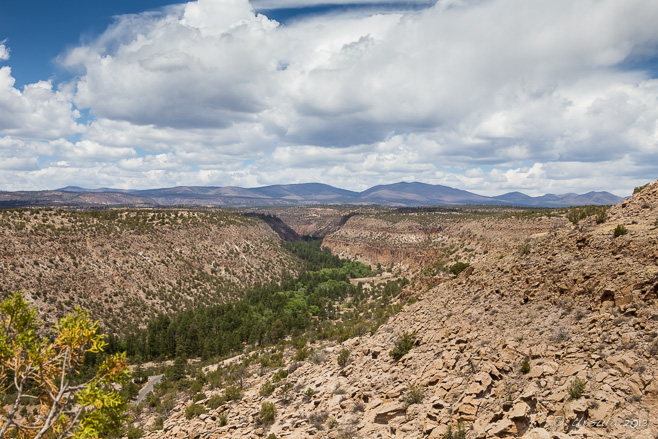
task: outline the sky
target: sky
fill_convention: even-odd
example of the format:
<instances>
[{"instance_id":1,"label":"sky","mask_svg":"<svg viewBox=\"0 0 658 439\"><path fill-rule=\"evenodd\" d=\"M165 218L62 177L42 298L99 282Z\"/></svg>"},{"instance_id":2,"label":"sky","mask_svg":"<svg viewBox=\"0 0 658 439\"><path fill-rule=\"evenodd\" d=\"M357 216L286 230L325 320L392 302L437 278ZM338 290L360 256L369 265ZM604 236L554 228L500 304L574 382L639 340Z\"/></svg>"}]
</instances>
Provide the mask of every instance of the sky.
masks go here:
<instances>
[{"instance_id":1,"label":"sky","mask_svg":"<svg viewBox=\"0 0 658 439\"><path fill-rule=\"evenodd\" d=\"M350 190L362 190L378 184L412 181L446 185L488 196L519 190L530 195L606 190L623 197L631 194L634 187L658 179L658 3L645 0L446 0L435 1L307 0L204 0L183 3L161 0L66 1L3 0L0 4L0 190L42 190L70 186L144 189L184 185L257 187L274 184L319 182Z\"/></svg>"}]
</instances>

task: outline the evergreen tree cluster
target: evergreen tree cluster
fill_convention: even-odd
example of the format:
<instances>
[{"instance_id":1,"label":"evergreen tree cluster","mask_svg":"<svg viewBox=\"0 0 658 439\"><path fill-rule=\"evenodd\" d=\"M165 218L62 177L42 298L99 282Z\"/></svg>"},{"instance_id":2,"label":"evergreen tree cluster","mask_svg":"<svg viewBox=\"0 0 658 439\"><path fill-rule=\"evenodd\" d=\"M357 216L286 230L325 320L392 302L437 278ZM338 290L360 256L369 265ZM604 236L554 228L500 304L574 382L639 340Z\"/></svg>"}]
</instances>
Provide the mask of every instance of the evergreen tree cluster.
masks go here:
<instances>
[{"instance_id":1,"label":"evergreen tree cluster","mask_svg":"<svg viewBox=\"0 0 658 439\"><path fill-rule=\"evenodd\" d=\"M323 321L336 319L338 312L337 302L348 297L363 297L362 287L350 284L350 278L373 276L370 267L358 262L343 260L321 248L321 240L307 239L285 244L286 248L304 260L308 269L296 278L290 278L278 284L273 284L250 290L242 300L186 310L174 315L161 315L149 322L145 330L132 332L123 340L110 339L110 349L126 350L130 357L145 360L181 357L185 358L200 357L204 359L224 355L242 350L244 344L256 345L275 344L288 335L299 335L312 328L318 328Z\"/></svg>"}]
</instances>

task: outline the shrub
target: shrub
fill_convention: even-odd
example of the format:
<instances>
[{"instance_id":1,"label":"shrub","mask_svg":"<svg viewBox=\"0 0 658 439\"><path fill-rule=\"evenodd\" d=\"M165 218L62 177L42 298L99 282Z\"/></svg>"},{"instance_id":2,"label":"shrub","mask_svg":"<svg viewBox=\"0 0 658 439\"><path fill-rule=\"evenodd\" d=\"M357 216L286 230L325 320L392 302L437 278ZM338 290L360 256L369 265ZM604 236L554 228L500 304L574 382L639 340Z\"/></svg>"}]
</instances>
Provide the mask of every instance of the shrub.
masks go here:
<instances>
[{"instance_id":1,"label":"shrub","mask_svg":"<svg viewBox=\"0 0 658 439\"><path fill-rule=\"evenodd\" d=\"M225 387L223 399L226 401L232 401L239 400L242 396L242 392L240 388L233 386Z\"/></svg>"},{"instance_id":2,"label":"shrub","mask_svg":"<svg viewBox=\"0 0 658 439\"><path fill-rule=\"evenodd\" d=\"M414 383L410 385L404 398L404 403L408 406L422 402L424 396L424 392L422 386Z\"/></svg>"},{"instance_id":3,"label":"shrub","mask_svg":"<svg viewBox=\"0 0 658 439\"><path fill-rule=\"evenodd\" d=\"M518 249L519 255L522 256L528 255L531 249L531 243L529 242L525 242L520 244L519 243Z\"/></svg>"},{"instance_id":4,"label":"shrub","mask_svg":"<svg viewBox=\"0 0 658 439\"><path fill-rule=\"evenodd\" d=\"M291 392L293 388L293 384L289 382L285 382L281 387L281 392L284 402L288 402L290 398L290 392Z\"/></svg>"},{"instance_id":5,"label":"shrub","mask_svg":"<svg viewBox=\"0 0 658 439\"><path fill-rule=\"evenodd\" d=\"M162 416L158 416L154 421L150 429L153 431L162 430L163 428L164 421L164 417Z\"/></svg>"},{"instance_id":6,"label":"shrub","mask_svg":"<svg viewBox=\"0 0 658 439\"><path fill-rule=\"evenodd\" d=\"M576 377L571 382L568 388L569 396L570 394L571 399L578 399L582 397L585 387L587 383L585 380L581 380L580 378Z\"/></svg>"},{"instance_id":7,"label":"shrub","mask_svg":"<svg viewBox=\"0 0 658 439\"><path fill-rule=\"evenodd\" d=\"M415 333L409 333L405 331L401 337L396 341L394 347L390 352L390 356L396 361L400 359L410 351L413 347L414 342L416 337Z\"/></svg>"},{"instance_id":8,"label":"shrub","mask_svg":"<svg viewBox=\"0 0 658 439\"><path fill-rule=\"evenodd\" d=\"M456 263L450 266L449 268L449 272L456 276L457 276L463 271L471 265L469 263L461 262L456 262Z\"/></svg>"},{"instance_id":9,"label":"shrub","mask_svg":"<svg viewBox=\"0 0 658 439\"><path fill-rule=\"evenodd\" d=\"M647 183L647 184L637 187L634 188L633 195L634 195L640 192L647 187L650 183Z\"/></svg>"},{"instance_id":10,"label":"shrub","mask_svg":"<svg viewBox=\"0 0 658 439\"><path fill-rule=\"evenodd\" d=\"M228 422L226 413L223 413L219 415L219 426L221 427L226 426Z\"/></svg>"},{"instance_id":11,"label":"shrub","mask_svg":"<svg viewBox=\"0 0 658 439\"><path fill-rule=\"evenodd\" d=\"M271 395L275 389L275 385L268 381L266 381L266 382L262 384L259 391L260 395L265 397Z\"/></svg>"},{"instance_id":12,"label":"shrub","mask_svg":"<svg viewBox=\"0 0 658 439\"><path fill-rule=\"evenodd\" d=\"M225 402L223 397L219 395L214 395L208 400L207 404L210 409L216 409L220 406Z\"/></svg>"},{"instance_id":13,"label":"shrub","mask_svg":"<svg viewBox=\"0 0 658 439\"><path fill-rule=\"evenodd\" d=\"M593 215L595 216L596 223L599 224L605 222L608 206L596 206L590 205L588 206L578 206L569 208L566 215L569 220L574 224L578 224L579 221Z\"/></svg>"},{"instance_id":14,"label":"shrub","mask_svg":"<svg viewBox=\"0 0 658 439\"><path fill-rule=\"evenodd\" d=\"M260 419L262 423L268 424L272 424L276 416L276 408L274 403L266 401L262 403L260 413Z\"/></svg>"},{"instance_id":15,"label":"shrub","mask_svg":"<svg viewBox=\"0 0 658 439\"><path fill-rule=\"evenodd\" d=\"M618 224L620 225L617 225L614 231L614 237L618 237L627 234L627 228L622 224Z\"/></svg>"},{"instance_id":16,"label":"shrub","mask_svg":"<svg viewBox=\"0 0 658 439\"><path fill-rule=\"evenodd\" d=\"M272 382L275 383L280 382L282 379L287 378L288 374L287 370L283 369L281 369L273 375Z\"/></svg>"},{"instance_id":17,"label":"shrub","mask_svg":"<svg viewBox=\"0 0 658 439\"><path fill-rule=\"evenodd\" d=\"M128 439L138 439L144 436L144 431L141 429L137 428L133 426L130 426L127 431L126 435Z\"/></svg>"},{"instance_id":18,"label":"shrub","mask_svg":"<svg viewBox=\"0 0 658 439\"><path fill-rule=\"evenodd\" d=\"M530 370L530 364L528 359L527 358L523 360L521 367L521 371L523 374L527 374Z\"/></svg>"},{"instance_id":19,"label":"shrub","mask_svg":"<svg viewBox=\"0 0 658 439\"><path fill-rule=\"evenodd\" d=\"M463 421L460 421L457 426L457 430L453 431L453 425L448 425L447 429L443 437L445 439L466 439L466 432L465 427Z\"/></svg>"},{"instance_id":20,"label":"shrub","mask_svg":"<svg viewBox=\"0 0 658 439\"><path fill-rule=\"evenodd\" d=\"M307 348L303 347L298 349L294 358L295 361L302 361L306 359L310 356L310 352Z\"/></svg>"},{"instance_id":21,"label":"shrub","mask_svg":"<svg viewBox=\"0 0 658 439\"><path fill-rule=\"evenodd\" d=\"M365 410L365 406L363 402L361 401L357 401L352 408L352 412L356 413L357 412L364 412Z\"/></svg>"},{"instance_id":22,"label":"shrub","mask_svg":"<svg viewBox=\"0 0 658 439\"><path fill-rule=\"evenodd\" d=\"M328 418L328 414L326 410L322 410L324 411L314 412L310 414L308 419L310 424L314 426L316 429L320 430L321 428L322 423Z\"/></svg>"},{"instance_id":23,"label":"shrub","mask_svg":"<svg viewBox=\"0 0 658 439\"><path fill-rule=\"evenodd\" d=\"M195 380L190 386L189 391L190 389L190 393L195 394L201 392L203 388L203 384L199 380Z\"/></svg>"},{"instance_id":24,"label":"shrub","mask_svg":"<svg viewBox=\"0 0 658 439\"><path fill-rule=\"evenodd\" d=\"M191 404L193 405L188 406L185 411L185 416L188 420L192 418L200 415L206 413L206 409L201 405L195 404Z\"/></svg>"},{"instance_id":25,"label":"shrub","mask_svg":"<svg viewBox=\"0 0 658 439\"><path fill-rule=\"evenodd\" d=\"M343 368L347 363L349 356L350 353L348 349L344 348L340 351L340 352L337 358L338 365Z\"/></svg>"}]
</instances>

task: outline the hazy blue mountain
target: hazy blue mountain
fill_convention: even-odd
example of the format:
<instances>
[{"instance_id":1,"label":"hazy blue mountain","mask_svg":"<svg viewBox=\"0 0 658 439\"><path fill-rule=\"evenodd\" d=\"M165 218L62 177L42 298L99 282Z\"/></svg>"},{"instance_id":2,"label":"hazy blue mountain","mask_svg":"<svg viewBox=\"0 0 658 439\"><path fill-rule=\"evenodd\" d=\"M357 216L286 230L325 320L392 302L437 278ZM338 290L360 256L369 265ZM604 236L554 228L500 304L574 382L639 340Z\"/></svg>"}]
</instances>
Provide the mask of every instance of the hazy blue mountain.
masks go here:
<instances>
[{"instance_id":1,"label":"hazy blue mountain","mask_svg":"<svg viewBox=\"0 0 658 439\"><path fill-rule=\"evenodd\" d=\"M452 205L485 204L543 207L556 207L593 204L612 205L621 202L622 198L606 192L590 192L586 194L550 194L534 197L518 192L512 192L493 197L484 196L451 187L417 182L401 182L392 184L375 186L361 192L350 191L319 183L273 185L255 188L195 186L185 186L140 190L132 190L105 188L92 189L70 186L53 191L0 192L0 207L59 205L88 206L134 205L139 206L222 206L232 207L283 206L318 204L373 204L406 207Z\"/></svg>"}]
</instances>

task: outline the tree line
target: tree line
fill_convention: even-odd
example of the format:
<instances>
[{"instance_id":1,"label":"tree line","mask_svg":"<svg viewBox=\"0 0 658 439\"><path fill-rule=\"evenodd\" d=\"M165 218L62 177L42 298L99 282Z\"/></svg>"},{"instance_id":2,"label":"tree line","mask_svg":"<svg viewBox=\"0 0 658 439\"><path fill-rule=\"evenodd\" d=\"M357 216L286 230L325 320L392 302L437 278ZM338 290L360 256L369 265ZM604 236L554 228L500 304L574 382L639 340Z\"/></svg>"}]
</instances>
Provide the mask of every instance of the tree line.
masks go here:
<instances>
[{"instance_id":1,"label":"tree line","mask_svg":"<svg viewBox=\"0 0 658 439\"><path fill-rule=\"evenodd\" d=\"M133 361L141 361L181 357L205 359L240 351L245 344L256 345L275 344L288 335L295 336L318 327L325 321L336 319L340 310L338 304L343 298L363 296L362 286L349 283L351 278L366 277L374 275L369 267L361 263L342 259L321 246L321 239L306 238L292 243L284 243L285 247L304 261L306 267L299 276L286 278L280 283L267 285L248 291L243 298L233 302L200 307L182 311L173 315L161 315L148 322L145 329L131 331L122 339L112 336L108 337L108 352L126 351Z\"/></svg>"}]
</instances>

